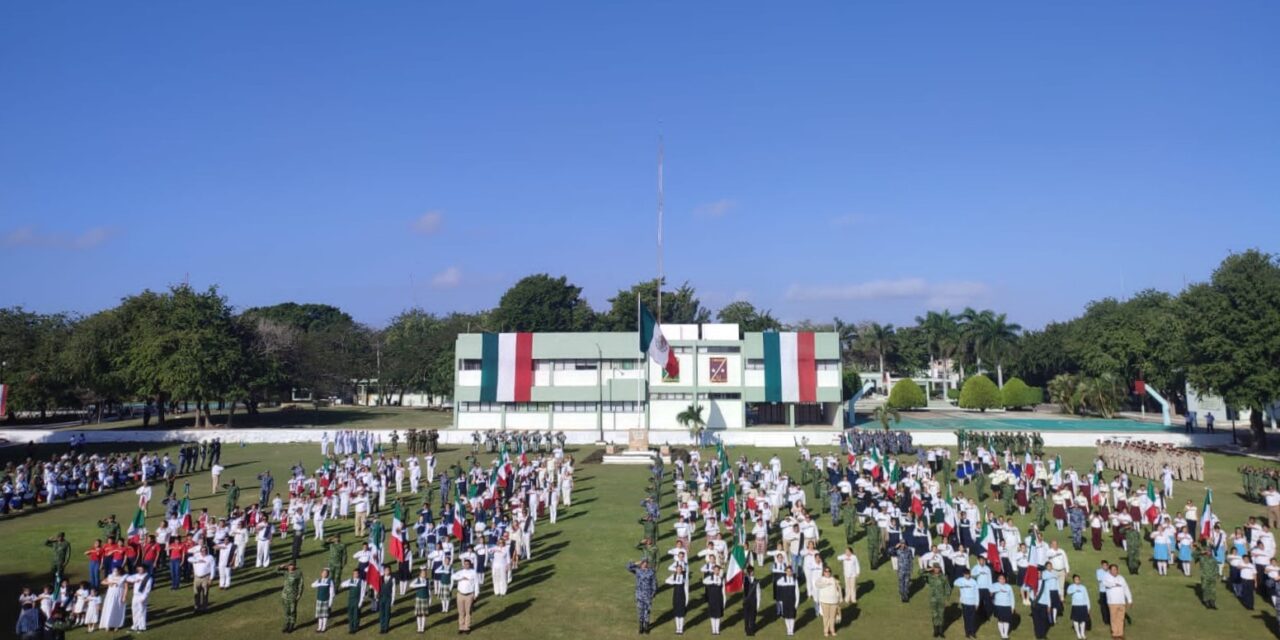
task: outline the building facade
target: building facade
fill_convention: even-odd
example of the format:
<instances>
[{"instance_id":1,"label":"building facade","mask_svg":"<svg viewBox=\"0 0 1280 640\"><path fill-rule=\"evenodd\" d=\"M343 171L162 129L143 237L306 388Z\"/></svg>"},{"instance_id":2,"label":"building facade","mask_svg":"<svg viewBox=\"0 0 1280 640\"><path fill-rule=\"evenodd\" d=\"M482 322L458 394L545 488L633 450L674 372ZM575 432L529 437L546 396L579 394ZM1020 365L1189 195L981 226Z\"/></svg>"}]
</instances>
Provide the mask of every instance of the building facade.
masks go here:
<instances>
[{"instance_id":1,"label":"building facade","mask_svg":"<svg viewBox=\"0 0 1280 640\"><path fill-rule=\"evenodd\" d=\"M840 348L836 333L740 333L736 324L662 325L679 363L678 375L668 379L658 365L641 357L636 332L460 334L456 341L454 426L462 429L569 430L615 431L641 428L680 429L676 416L692 405L700 407L709 430L740 429L755 427L842 426Z\"/></svg>"}]
</instances>

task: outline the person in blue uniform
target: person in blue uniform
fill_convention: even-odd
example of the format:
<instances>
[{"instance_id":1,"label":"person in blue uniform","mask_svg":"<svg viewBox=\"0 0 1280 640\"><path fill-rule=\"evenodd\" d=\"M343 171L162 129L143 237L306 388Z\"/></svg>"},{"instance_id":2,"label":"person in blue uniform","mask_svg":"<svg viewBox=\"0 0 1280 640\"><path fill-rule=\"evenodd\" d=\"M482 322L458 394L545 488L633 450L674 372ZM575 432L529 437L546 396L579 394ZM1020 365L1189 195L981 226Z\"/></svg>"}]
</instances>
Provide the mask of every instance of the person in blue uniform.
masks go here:
<instances>
[{"instance_id":1,"label":"person in blue uniform","mask_svg":"<svg viewBox=\"0 0 1280 640\"><path fill-rule=\"evenodd\" d=\"M654 570L650 567L647 560L642 560L638 563L628 563L627 568L635 577L635 589L634 593L637 611L640 634L649 634L651 606L656 590L656 579Z\"/></svg>"},{"instance_id":2,"label":"person in blue uniform","mask_svg":"<svg viewBox=\"0 0 1280 640\"><path fill-rule=\"evenodd\" d=\"M1072 576L1072 584L1066 588L1066 593L1071 605L1070 617L1077 640L1085 640L1087 627L1090 621L1091 603L1087 589L1082 583L1081 577L1077 574Z\"/></svg>"},{"instance_id":3,"label":"person in blue uniform","mask_svg":"<svg viewBox=\"0 0 1280 640\"><path fill-rule=\"evenodd\" d=\"M1008 640L1011 623L1016 602L1014 590L1008 583L1004 573L997 574L996 583L992 585L992 599L994 614L997 621L997 627L1002 640Z\"/></svg>"},{"instance_id":4,"label":"person in blue uniform","mask_svg":"<svg viewBox=\"0 0 1280 640\"><path fill-rule=\"evenodd\" d=\"M964 624L965 638L975 638L978 626L977 617L977 611L980 601L978 582L973 578L970 570L966 568L962 572L961 577L956 579L953 584L958 594Z\"/></svg>"}]
</instances>

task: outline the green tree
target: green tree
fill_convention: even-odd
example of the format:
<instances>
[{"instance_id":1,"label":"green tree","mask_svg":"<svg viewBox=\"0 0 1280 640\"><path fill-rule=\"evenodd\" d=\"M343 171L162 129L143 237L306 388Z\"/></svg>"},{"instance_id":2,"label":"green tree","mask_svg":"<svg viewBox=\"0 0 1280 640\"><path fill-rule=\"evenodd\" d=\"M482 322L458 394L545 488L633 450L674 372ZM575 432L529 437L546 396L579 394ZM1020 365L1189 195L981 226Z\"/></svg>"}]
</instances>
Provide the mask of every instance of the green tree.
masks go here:
<instances>
[{"instance_id":1,"label":"green tree","mask_svg":"<svg viewBox=\"0 0 1280 640\"><path fill-rule=\"evenodd\" d=\"M847 401L853 397L862 387L862 381L858 372L851 368L845 368L842 372L842 400Z\"/></svg>"},{"instance_id":2,"label":"green tree","mask_svg":"<svg viewBox=\"0 0 1280 640\"><path fill-rule=\"evenodd\" d=\"M703 435L706 425L705 421L702 416L703 407L697 404L691 404L684 410L677 414L676 421L688 430L692 439L696 442L699 447L703 446Z\"/></svg>"},{"instance_id":3,"label":"green tree","mask_svg":"<svg viewBox=\"0 0 1280 640\"><path fill-rule=\"evenodd\" d=\"M492 330L506 331L567 332L589 330L595 325L595 315L588 303L582 296L582 289L570 283L564 275L557 278L544 274L535 274L521 279L504 293L492 315Z\"/></svg>"},{"instance_id":4,"label":"green tree","mask_svg":"<svg viewBox=\"0 0 1280 640\"><path fill-rule=\"evenodd\" d=\"M1001 393L994 383L984 375L978 374L965 381L960 393L959 404L960 408L977 409L984 412L988 409L1002 407Z\"/></svg>"},{"instance_id":5,"label":"green tree","mask_svg":"<svg viewBox=\"0 0 1280 640\"><path fill-rule=\"evenodd\" d=\"M93 405L100 408L106 405L119 403L130 395L128 383L119 365L121 356L130 350L129 342L132 335L122 320L122 314L115 308L93 314L77 322L65 348L61 354L62 365L67 374L69 383L81 406ZM100 421L103 411L96 411L93 419Z\"/></svg>"},{"instance_id":6,"label":"green tree","mask_svg":"<svg viewBox=\"0 0 1280 640\"><path fill-rule=\"evenodd\" d=\"M1030 387L1019 378L1013 377L1000 389L1003 406L1010 409L1017 409L1037 405L1040 401L1040 390Z\"/></svg>"},{"instance_id":7,"label":"green tree","mask_svg":"<svg viewBox=\"0 0 1280 640\"><path fill-rule=\"evenodd\" d=\"M1022 336L1016 358L1011 365L1014 372L1030 384L1045 386L1057 375L1063 373L1073 373L1079 371L1079 366L1068 352L1066 344L1074 327L1074 322L1061 322L1047 324L1042 330L1027 332Z\"/></svg>"},{"instance_id":8,"label":"green tree","mask_svg":"<svg viewBox=\"0 0 1280 640\"><path fill-rule=\"evenodd\" d=\"M904 378L895 383L891 390L886 405L896 409L904 409L921 408L927 406L927 399L923 388L912 380Z\"/></svg>"},{"instance_id":9,"label":"green tree","mask_svg":"<svg viewBox=\"0 0 1280 640\"><path fill-rule=\"evenodd\" d=\"M1004 387L1003 368L1004 362L1016 353L1019 341L1019 333L1022 328L1019 324L1008 322L1006 313L993 314L984 327L985 334L983 340L989 357L996 362L997 372L997 383L1000 388Z\"/></svg>"},{"instance_id":10,"label":"green tree","mask_svg":"<svg viewBox=\"0 0 1280 640\"><path fill-rule=\"evenodd\" d=\"M895 327L891 324L883 324L869 322L859 330L858 342L862 350L876 358L881 376L886 370L886 358L895 349Z\"/></svg>"},{"instance_id":11,"label":"green tree","mask_svg":"<svg viewBox=\"0 0 1280 640\"><path fill-rule=\"evenodd\" d=\"M951 361L961 344L960 328L957 318L951 314L948 309L940 312L930 311L923 317L917 316L915 320L924 337L931 362L935 360L946 363ZM944 396L947 395L949 383L944 380Z\"/></svg>"},{"instance_id":12,"label":"green tree","mask_svg":"<svg viewBox=\"0 0 1280 640\"><path fill-rule=\"evenodd\" d=\"M895 423L900 423L901 419L901 414L899 409L889 404L883 404L874 408L872 415L873 419L879 422L885 431L889 431L891 419Z\"/></svg>"},{"instance_id":13,"label":"green tree","mask_svg":"<svg viewBox=\"0 0 1280 640\"><path fill-rule=\"evenodd\" d=\"M653 279L640 282L627 289L619 290L609 301L609 312L601 314L599 321L600 331L635 331L637 327L637 296L656 314L658 313L657 302L657 280ZM687 281L675 290L668 290L663 282L661 317L658 322L673 324L698 324L710 322L711 314L709 310L702 306L694 288Z\"/></svg>"},{"instance_id":14,"label":"green tree","mask_svg":"<svg viewBox=\"0 0 1280 640\"><path fill-rule=\"evenodd\" d=\"M1265 448L1266 438L1263 411L1280 397L1280 263L1274 255L1252 250L1226 257L1213 273L1209 282L1190 287L1181 296L1183 311L1183 339L1188 351L1187 377L1192 386L1202 391L1221 395L1229 406L1250 409L1250 428L1255 449Z\"/></svg>"},{"instance_id":15,"label":"green tree","mask_svg":"<svg viewBox=\"0 0 1280 640\"><path fill-rule=\"evenodd\" d=\"M1079 376L1075 374L1062 373L1051 379L1048 386L1050 397L1052 402L1059 405L1060 409L1063 413L1074 414L1079 411L1077 388L1079 381Z\"/></svg>"},{"instance_id":16,"label":"green tree","mask_svg":"<svg viewBox=\"0 0 1280 640\"><path fill-rule=\"evenodd\" d=\"M37 314L16 308L0 309L0 360L4 361L0 382L9 385L8 405L10 414L17 410L38 411L43 419L49 410L62 406L72 399L67 373L62 366L61 353L71 336L72 320L63 314Z\"/></svg>"},{"instance_id":17,"label":"green tree","mask_svg":"<svg viewBox=\"0 0 1280 640\"><path fill-rule=\"evenodd\" d=\"M771 330L775 331L781 329L781 323L773 316L769 310L757 310L749 301L736 301L728 304L717 313L717 320L722 323L738 323L741 333L754 332L761 332Z\"/></svg>"}]
</instances>

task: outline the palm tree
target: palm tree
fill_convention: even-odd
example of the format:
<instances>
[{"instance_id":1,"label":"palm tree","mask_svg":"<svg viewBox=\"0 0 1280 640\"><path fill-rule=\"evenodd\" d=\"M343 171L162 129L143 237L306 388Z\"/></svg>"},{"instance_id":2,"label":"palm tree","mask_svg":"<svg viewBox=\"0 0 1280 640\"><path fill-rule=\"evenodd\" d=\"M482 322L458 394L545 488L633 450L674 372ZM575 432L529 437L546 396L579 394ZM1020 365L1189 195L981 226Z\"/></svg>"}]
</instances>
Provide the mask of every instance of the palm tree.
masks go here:
<instances>
[{"instance_id":1,"label":"palm tree","mask_svg":"<svg viewBox=\"0 0 1280 640\"><path fill-rule=\"evenodd\" d=\"M1059 405L1061 412L1072 414L1076 413L1078 408L1077 395L1078 378L1072 374L1060 373L1048 382L1048 389L1051 401Z\"/></svg>"},{"instance_id":2,"label":"palm tree","mask_svg":"<svg viewBox=\"0 0 1280 640\"><path fill-rule=\"evenodd\" d=\"M691 404L676 416L676 421L688 430L692 439L696 441L699 448L703 447L703 433L705 429L705 422L702 416L702 406L695 404Z\"/></svg>"},{"instance_id":3,"label":"palm tree","mask_svg":"<svg viewBox=\"0 0 1280 640\"><path fill-rule=\"evenodd\" d=\"M885 373L885 357L893 351L895 339L895 327L891 324L882 325L878 323L872 322L863 327L860 332L858 338L869 352L874 353L878 359L880 374L883 380Z\"/></svg>"},{"instance_id":4,"label":"palm tree","mask_svg":"<svg viewBox=\"0 0 1280 640\"><path fill-rule=\"evenodd\" d=\"M926 336L931 363L936 355L937 359L950 368L950 361L958 346L958 325L957 318L951 314L948 309L941 312L929 311L923 318L918 315L915 319ZM948 380L944 376L943 385L943 398L946 399L949 386Z\"/></svg>"},{"instance_id":5,"label":"palm tree","mask_svg":"<svg viewBox=\"0 0 1280 640\"><path fill-rule=\"evenodd\" d=\"M986 349L996 362L997 369L998 387L1003 389L1003 360L1015 352L1018 344L1019 334L1022 328L1019 324L1007 322L1007 314L1001 313L997 315L993 314L990 320L984 327Z\"/></svg>"},{"instance_id":6,"label":"palm tree","mask_svg":"<svg viewBox=\"0 0 1280 640\"><path fill-rule=\"evenodd\" d=\"M858 329L855 324L845 323L837 317L833 319L833 330L837 335L841 358L842 365L847 365L851 363L852 359L852 351L854 343L858 335Z\"/></svg>"},{"instance_id":7,"label":"palm tree","mask_svg":"<svg viewBox=\"0 0 1280 640\"><path fill-rule=\"evenodd\" d=\"M886 404L882 404L874 409L873 414L873 419L878 420L886 432L890 429L890 419L895 423L900 423L901 419L901 415L899 410Z\"/></svg>"}]
</instances>

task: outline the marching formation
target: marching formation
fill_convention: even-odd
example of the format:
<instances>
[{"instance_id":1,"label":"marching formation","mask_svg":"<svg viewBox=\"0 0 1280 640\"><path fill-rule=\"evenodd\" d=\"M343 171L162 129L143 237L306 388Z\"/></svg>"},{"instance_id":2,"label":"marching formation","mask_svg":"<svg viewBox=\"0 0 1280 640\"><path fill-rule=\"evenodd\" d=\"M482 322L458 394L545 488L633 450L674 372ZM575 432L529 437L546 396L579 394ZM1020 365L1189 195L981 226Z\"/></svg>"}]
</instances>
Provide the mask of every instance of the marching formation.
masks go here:
<instances>
[{"instance_id":1,"label":"marching formation","mask_svg":"<svg viewBox=\"0 0 1280 640\"><path fill-rule=\"evenodd\" d=\"M1204 477L1204 459L1199 453L1164 444L1133 440L1118 441L1108 440L1097 442L1097 454L1107 468L1148 478L1162 478L1166 486L1172 487L1172 479L1202 481Z\"/></svg>"},{"instance_id":2,"label":"marching formation","mask_svg":"<svg viewBox=\"0 0 1280 640\"><path fill-rule=\"evenodd\" d=\"M380 632L387 633L396 597L413 597L417 631L425 632L427 616L455 608L459 633L469 633L475 600L486 592L499 599L507 594L518 567L534 557L533 544L540 522L555 523L559 512L573 504L574 460L561 448L538 454L503 450L485 466L474 455L440 470L434 454L401 456L383 451L373 433L343 431L333 440L323 439L323 463L312 471L295 464L280 493L269 470L258 475L258 499L243 503L235 478L219 485L217 478L224 470L215 458L209 464L215 490L225 494L225 512L192 511L189 481L178 498L169 482L162 515L150 516L140 488L138 510L127 524L112 514L99 521L101 536L86 549L85 579L75 585L67 575L73 547L62 533L50 539L53 580L40 594L25 590L20 601L19 635L33 628L64 631L75 626L110 631L121 628L129 618L131 631L147 631L149 597L154 586L167 583L174 592L188 584L192 592L191 611L198 615L210 610L212 589L233 590L240 572L279 572L284 633L296 629L299 604L308 585L315 595L316 631L327 631L335 600L345 590L347 631L358 632L364 613L377 617ZM110 464L85 456L83 466L105 465L117 474L113 481L146 487L171 466L168 457L144 455L141 459L121 458ZM328 565L310 582L297 565L305 543L324 549ZM335 522L352 524L356 538L348 544L340 533L325 535ZM68 454L45 463L56 467L78 459ZM285 558L274 557L286 539Z\"/></svg>"}]
</instances>

